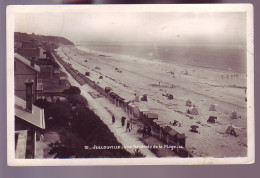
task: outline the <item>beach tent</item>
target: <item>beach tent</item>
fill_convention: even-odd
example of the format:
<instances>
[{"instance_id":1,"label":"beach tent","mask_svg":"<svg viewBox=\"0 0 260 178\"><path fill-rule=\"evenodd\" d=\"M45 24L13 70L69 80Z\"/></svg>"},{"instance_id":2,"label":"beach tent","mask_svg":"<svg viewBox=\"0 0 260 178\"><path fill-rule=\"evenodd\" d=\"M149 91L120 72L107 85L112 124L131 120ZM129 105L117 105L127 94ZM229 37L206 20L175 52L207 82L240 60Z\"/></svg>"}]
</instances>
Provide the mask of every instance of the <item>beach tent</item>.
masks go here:
<instances>
[{"instance_id":1,"label":"beach tent","mask_svg":"<svg viewBox=\"0 0 260 178\"><path fill-rule=\"evenodd\" d=\"M190 107L187 111L188 114L197 115L198 115L198 109L195 107Z\"/></svg>"},{"instance_id":2,"label":"beach tent","mask_svg":"<svg viewBox=\"0 0 260 178\"><path fill-rule=\"evenodd\" d=\"M235 129L232 125L228 127L225 133L228 134L235 136L237 136L237 134Z\"/></svg>"},{"instance_id":3,"label":"beach tent","mask_svg":"<svg viewBox=\"0 0 260 178\"><path fill-rule=\"evenodd\" d=\"M108 93L113 89L110 87L105 87L105 92Z\"/></svg>"},{"instance_id":4,"label":"beach tent","mask_svg":"<svg viewBox=\"0 0 260 178\"><path fill-rule=\"evenodd\" d=\"M135 97L134 101L137 102L141 101L140 100L140 97L139 96L135 96Z\"/></svg>"},{"instance_id":5,"label":"beach tent","mask_svg":"<svg viewBox=\"0 0 260 178\"><path fill-rule=\"evenodd\" d=\"M236 119L237 119L237 113L234 111L232 111L231 116L231 118Z\"/></svg>"},{"instance_id":6,"label":"beach tent","mask_svg":"<svg viewBox=\"0 0 260 178\"><path fill-rule=\"evenodd\" d=\"M168 97L169 100L174 99L173 95L171 94L169 94Z\"/></svg>"},{"instance_id":7,"label":"beach tent","mask_svg":"<svg viewBox=\"0 0 260 178\"><path fill-rule=\"evenodd\" d=\"M174 121L172 124L174 126L175 126L179 125L179 121L175 120Z\"/></svg>"},{"instance_id":8,"label":"beach tent","mask_svg":"<svg viewBox=\"0 0 260 178\"><path fill-rule=\"evenodd\" d=\"M145 93L141 99L143 101L147 101L147 95Z\"/></svg>"},{"instance_id":9,"label":"beach tent","mask_svg":"<svg viewBox=\"0 0 260 178\"><path fill-rule=\"evenodd\" d=\"M192 106L192 102L189 100L187 101L186 102L186 106L190 106L191 107Z\"/></svg>"},{"instance_id":10,"label":"beach tent","mask_svg":"<svg viewBox=\"0 0 260 178\"><path fill-rule=\"evenodd\" d=\"M216 111L216 104L211 104L209 110L210 111Z\"/></svg>"},{"instance_id":11,"label":"beach tent","mask_svg":"<svg viewBox=\"0 0 260 178\"><path fill-rule=\"evenodd\" d=\"M200 127L196 125L192 125L191 128L191 130L189 131L193 132L198 133L198 130L196 130Z\"/></svg>"},{"instance_id":12,"label":"beach tent","mask_svg":"<svg viewBox=\"0 0 260 178\"><path fill-rule=\"evenodd\" d=\"M212 123L216 123L217 117L215 116L210 116L208 120L206 121Z\"/></svg>"}]
</instances>

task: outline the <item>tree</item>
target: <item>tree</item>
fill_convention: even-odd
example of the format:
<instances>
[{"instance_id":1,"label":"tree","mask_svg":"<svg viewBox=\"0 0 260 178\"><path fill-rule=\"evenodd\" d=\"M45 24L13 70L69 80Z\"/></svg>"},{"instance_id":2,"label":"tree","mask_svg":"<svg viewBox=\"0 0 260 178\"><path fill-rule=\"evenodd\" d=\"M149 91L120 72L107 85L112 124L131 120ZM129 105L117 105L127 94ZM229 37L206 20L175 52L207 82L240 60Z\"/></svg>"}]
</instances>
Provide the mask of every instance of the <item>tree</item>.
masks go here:
<instances>
[{"instance_id":1,"label":"tree","mask_svg":"<svg viewBox=\"0 0 260 178\"><path fill-rule=\"evenodd\" d=\"M82 92L81 91L78 87L74 86L70 86L70 88L69 89L65 89L63 92L64 94L69 95L78 95Z\"/></svg>"}]
</instances>

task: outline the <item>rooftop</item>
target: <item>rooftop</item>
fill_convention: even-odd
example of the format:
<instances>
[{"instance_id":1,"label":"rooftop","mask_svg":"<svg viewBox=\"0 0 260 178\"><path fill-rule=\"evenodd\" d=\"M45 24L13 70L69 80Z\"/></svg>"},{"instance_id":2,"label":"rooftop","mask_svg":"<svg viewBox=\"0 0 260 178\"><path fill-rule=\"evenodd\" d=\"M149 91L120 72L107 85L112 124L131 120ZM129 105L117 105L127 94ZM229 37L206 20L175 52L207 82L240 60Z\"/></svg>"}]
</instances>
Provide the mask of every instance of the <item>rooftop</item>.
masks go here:
<instances>
[{"instance_id":1,"label":"rooftop","mask_svg":"<svg viewBox=\"0 0 260 178\"><path fill-rule=\"evenodd\" d=\"M19 48L17 51L17 53L21 54L23 56L27 56L25 57L29 56L30 57L39 56L40 55L39 51L40 52L39 48Z\"/></svg>"},{"instance_id":2,"label":"rooftop","mask_svg":"<svg viewBox=\"0 0 260 178\"><path fill-rule=\"evenodd\" d=\"M26 150L27 134L27 130L21 130L19 131L15 131L15 135L17 136L17 142L16 146L15 157L19 159L24 159L26 155Z\"/></svg>"},{"instance_id":3,"label":"rooftop","mask_svg":"<svg viewBox=\"0 0 260 178\"><path fill-rule=\"evenodd\" d=\"M45 129L45 122L44 109L42 109L34 105L32 105L32 112L30 112L26 111L26 101L16 96L15 97L15 116L28 122L42 129Z\"/></svg>"},{"instance_id":4,"label":"rooftop","mask_svg":"<svg viewBox=\"0 0 260 178\"><path fill-rule=\"evenodd\" d=\"M39 66L35 64L34 66L31 66L31 62L29 60L17 53L14 54L15 59L19 60L20 61L29 67L38 72L40 72L40 67Z\"/></svg>"}]
</instances>

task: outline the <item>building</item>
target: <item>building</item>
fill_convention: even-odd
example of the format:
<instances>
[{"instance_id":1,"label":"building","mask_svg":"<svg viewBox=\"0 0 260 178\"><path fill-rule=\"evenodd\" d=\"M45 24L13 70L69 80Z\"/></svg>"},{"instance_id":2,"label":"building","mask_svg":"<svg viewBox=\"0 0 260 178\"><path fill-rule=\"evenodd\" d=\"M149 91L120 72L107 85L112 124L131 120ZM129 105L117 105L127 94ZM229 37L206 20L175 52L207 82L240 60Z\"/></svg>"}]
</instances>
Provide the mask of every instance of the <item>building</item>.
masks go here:
<instances>
[{"instance_id":1,"label":"building","mask_svg":"<svg viewBox=\"0 0 260 178\"><path fill-rule=\"evenodd\" d=\"M17 49L16 52L26 58L31 61L31 60L38 61L40 59L46 59L46 52L43 48L38 46L33 42L22 42L22 47Z\"/></svg>"},{"instance_id":2,"label":"building","mask_svg":"<svg viewBox=\"0 0 260 178\"><path fill-rule=\"evenodd\" d=\"M45 121L44 110L38 107L33 104L36 99L37 95L38 73L41 69L33 62L35 61L31 61L18 54L14 55L15 93L15 138L15 157L19 159L32 158L36 156L36 142L40 137L40 135L45 128Z\"/></svg>"},{"instance_id":3,"label":"building","mask_svg":"<svg viewBox=\"0 0 260 178\"><path fill-rule=\"evenodd\" d=\"M45 121L44 110L32 104L32 103L28 98L26 101L16 96L15 97L15 156L17 159L34 158L35 158L36 154L37 154L36 149L36 142L40 137L40 135L45 128Z\"/></svg>"},{"instance_id":4,"label":"building","mask_svg":"<svg viewBox=\"0 0 260 178\"><path fill-rule=\"evenodd\" d=\"M33 62L35 61L30 61L24 57L16 53L15 52L14 59L14 63L15 87L15 94L16 96L22 98L20 99L26 100L26 87L25 82L26 80L30 80L33 82L32 87L32 96L33 102L36 100L37 94L38 73L39 71L40 73L40 67Z\"/></svg>"}]
</instances>

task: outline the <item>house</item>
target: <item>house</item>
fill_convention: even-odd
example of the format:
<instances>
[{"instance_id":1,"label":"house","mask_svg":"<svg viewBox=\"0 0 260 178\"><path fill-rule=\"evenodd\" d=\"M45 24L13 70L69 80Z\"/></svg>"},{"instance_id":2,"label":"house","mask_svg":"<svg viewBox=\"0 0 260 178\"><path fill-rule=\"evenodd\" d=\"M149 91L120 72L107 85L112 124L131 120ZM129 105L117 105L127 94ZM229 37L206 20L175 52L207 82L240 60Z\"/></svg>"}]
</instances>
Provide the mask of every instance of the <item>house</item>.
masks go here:
<instances>
[{"instance_id":1,"label":"house","mask_svg":"<svg viewBox=\"0 0 260 178\"><path fill-rule=\"evenodd\" d=\"M33 102L36 100L37 94L38 73L39 71L40 73L40 67L33 62L35 61L30 61L24 57L19 54L15 53L14 56L14 65L15 85L15 95L20 98L24 100L26 100L26 86L25 82L26 80L30 80L32 83L32 96Z\"/></svg>"},{"instance_id":2,"label":"house","mask_svg":"<svg viewBox=\"0 0 260 178\"><path fill-rule=\"evenodd\" d=\"M22 42L22 47L17 49L16 52L29 60L39 61L37 60L41 59L46 59L46 52L42 47L38 47L34 42Z\"/></svg>"},{"instance_id":3,"label":"house","mask_svg":"<svg viewBox=\"0 0 260 178\"><path fill-rule=\"evenodd\" d=\"M61 69L55 68L53 72L54 74L55 76L55 74L59 75L61 71L59 70Z\"/></svg>"},{"instance_id":4,"label":"house","mask_svg":"<svg viewBox=\"0 0 260 178\"><path fill-rule=\"evenodd\" d=\"M22 48L22 43L20 42L14 42L14 52L18 52L16 51L20 48Z\"/></svg>"},{"instance_id":5,"label":"house","mask_svg":"<svg viewBox=\"0 0 260 178\"><path fill-rule=\"evenodd\" d=\"M37 48L37 46L35 42L32 42L36 40L33 40L31 41L23 41L22 44L22 48Z\"/></svg>"},{"instance_id":6,"label":"house","mask_svg":"<svg viewBox=\"0 0 260 178\"><path fill-rule=\"evenodd\" d=\"M62 76L60 77L59 78L59 85L61 86L65 86L66 84L66 79L67 81L66 77Z\"/></svg>"},{"instance_id":7,"label":"house","mask_svg":"<svg viewBox=\"0 0 260 178\"><path fill-rule=\"evenodd\" d=\"M15 117L14 115L15 123L15 157L23 159L28 158L34 158L36 155L36 142L40 136L39 135L45 128L45 121L44 110L38 107L33 104L36 99L37 95L37 89L39 88L38 83L38 72L40 72L40 67L33 62L35 61L30 61L24 57L16 53L14 56L14 71L15 77L14 75L15 81Z\"/></svg>"},{"instance_id":8,"label":"house","mask_svg":"<svg viewBox=\"0 0 260 178\"><path fill-rule=\"evenodd\" d=\"M45 128L45 121L44 110L32 104L32 103L33 102L28 99L26 101L16 96L15 97L15 157L23 159L28 158L33 158L37 155L36 148L36 142L40 136L40 134Z\"/></svg>"},{"instance_id":9,"label":"house","mask_svg":"<svg viewBox=\"0 0 260 178\"><path fill-rule=\"evenodd\" d=\"M53 76L53 64L51 60L49 59L38 59L36 62L36 63L40 68L41 70L39 74L40 78L51 77Z\"/></svg>"}]
</instances>

